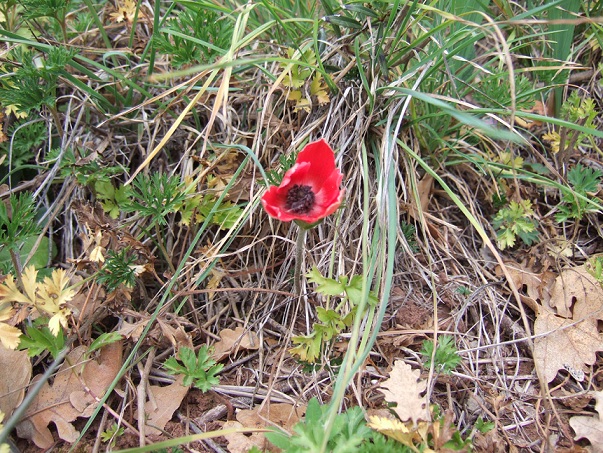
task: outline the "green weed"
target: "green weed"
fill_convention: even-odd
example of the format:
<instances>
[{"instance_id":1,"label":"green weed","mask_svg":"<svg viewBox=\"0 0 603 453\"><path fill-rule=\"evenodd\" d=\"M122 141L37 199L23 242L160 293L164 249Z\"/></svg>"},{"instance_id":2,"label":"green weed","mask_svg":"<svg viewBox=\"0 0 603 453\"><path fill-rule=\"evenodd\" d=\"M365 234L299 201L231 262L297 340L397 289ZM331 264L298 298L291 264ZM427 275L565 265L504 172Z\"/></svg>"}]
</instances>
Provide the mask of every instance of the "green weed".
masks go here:
<instances>
[{"instance_id":1,"label":"green weed","mask_svg":"<svg viewBox=\"0 0 603 453\"><path fill-rule=\"evenodd\" d=\"M175 357L171 357L164 362L164 366L170 374L184 375L183 386L193 385L204 392L211 390L212 386L219 385L219 379L217 376L223 368L223 364L217 364L215 360L211 358L209 349L205 344L199 348L197 356L191 348L184 347L179 350L177 361ZM179 362L178 361L182 362L182 366Z\"/></svg>"},{"instance_id":2,"label":"green weed","mask_svg":"<svg viewBox=\"0 0 603 453\"><path fill-rule=\"evenodd\" d=\"M461 357L458 354L456 346L454 342L454 338L446 335L438 336L437 346L435 349L435 357L434 354L434 340L427 340L423 341L423 345L420 352L425 362L424 367L428 369L432 366L432 359L436 371L446 374L450 374L455 368L459 366L462 361Z\"/></svg>"}]
</instances>

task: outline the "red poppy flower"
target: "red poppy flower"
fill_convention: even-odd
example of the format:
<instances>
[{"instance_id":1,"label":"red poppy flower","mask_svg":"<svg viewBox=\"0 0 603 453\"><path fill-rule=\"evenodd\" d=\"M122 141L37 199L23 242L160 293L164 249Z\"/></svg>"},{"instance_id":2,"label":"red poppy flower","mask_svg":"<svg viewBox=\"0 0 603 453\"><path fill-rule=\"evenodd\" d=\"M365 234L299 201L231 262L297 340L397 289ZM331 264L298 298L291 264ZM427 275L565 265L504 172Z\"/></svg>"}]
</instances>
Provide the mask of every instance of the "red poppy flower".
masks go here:
<instances>
[{"instance_id":1,"label":"red poppy flower","mask_svg":"<svg viewBox=\"0 0 603 453\"><path fill-rule=\"evenodd\" d=\"M335 159L334 152L324 139L307 144L299 154L293 167L286 172L280 186L271 186L263 196L261 201L268 214L273 217L285 222L294 220L308 224L313 224L336 211L340 205L343 197L343 192L340 188L343 175L335 165Z\"/></svg>"}]
</instances>

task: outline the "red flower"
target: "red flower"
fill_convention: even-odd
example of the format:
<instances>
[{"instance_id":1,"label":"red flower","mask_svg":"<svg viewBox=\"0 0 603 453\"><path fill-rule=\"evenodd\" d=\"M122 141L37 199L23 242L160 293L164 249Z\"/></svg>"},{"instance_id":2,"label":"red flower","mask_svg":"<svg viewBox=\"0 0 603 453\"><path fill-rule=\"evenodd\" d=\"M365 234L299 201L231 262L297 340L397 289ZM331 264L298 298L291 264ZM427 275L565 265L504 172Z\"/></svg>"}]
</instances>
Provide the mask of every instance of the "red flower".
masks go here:
<instances>
[{"instance_id":1,"label":"red flower","mask_svg":"<svg viewBox=\"0 0 603 453\"><path fill-rule=\"evenodd\" d=\"M262 198L262 204L269 215L282 221L287 222L294 220L309 224L313 224L336 211L340 205L343 197L343 192L340 188L343 175L335 165L335 157L333 151L324 139L315 142L309 143L299 154L293 167L286 172L279 187L271 186Z\"/></svg>"}]
</instances>

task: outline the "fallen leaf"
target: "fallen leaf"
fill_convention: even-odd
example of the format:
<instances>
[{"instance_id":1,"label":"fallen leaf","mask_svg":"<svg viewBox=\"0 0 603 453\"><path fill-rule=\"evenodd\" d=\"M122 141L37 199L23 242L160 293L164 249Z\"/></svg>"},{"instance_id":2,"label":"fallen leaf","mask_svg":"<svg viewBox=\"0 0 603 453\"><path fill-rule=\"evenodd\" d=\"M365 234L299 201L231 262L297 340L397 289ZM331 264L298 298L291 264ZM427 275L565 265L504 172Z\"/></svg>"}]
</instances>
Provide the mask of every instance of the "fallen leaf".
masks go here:
<instances>
[{"instance_id":1,"label":"fallen leaf","mask_svg":"<svg viewBox=\"0 0 603 453\"><path fill-rule=\"evenodd\" d=\"M577 320L590 317L603 320L603 289L597 280L589 273L584 265L581 266L564 269L556 279L551 290L551 297L548 305L557 309L557 313L561 316Z\"/></svg>"},{"instance_id":2,"label":"fallen leaf","mask_svg":"<svg viewBox=\"0 0 603 453\"><path fill-rule=\"evenodd\" d=\"M415 447L413 440L420 440L420 437L416 431L412 431L404 424L398 420L389 417L371 416L369 419L368 426L373 429L409 447Z\"/></svg>"},{"instance_id":3,"label":"fallen leaf","mask_svg":"<svg viewBox=\"0 0 603 453\"><path fill-rule=\"evenodd\" d=\"M24 397L25 389L30 382L32 371L31 361L27 354L27 351L17 351L0 346L0 412L4 413L7 417L11 415L14 409L20 405Z\"/></svg>"},{"instance_id":4,"label":"fallen leaf","mask_svg":"<svg viewBox=\"0 0 603 453\"><path fill-rule=\"evenodd\" d=\"M52 434L48 427L51 422L55 424L60 438L71 443L77 440L79 433L70 422L79 417L88 417L98 404L95 397L101 397L115 377L122 364L122 342L116 342L102 348L97 361L85 357L87 347L81 346L74 349L68 354L56 375L52 384L45 383L29 407L24 418L17 426L17 435L22 438L31 440L40 448L46 449L51 447L54 442ZM38 375L32 380L32 384L38 381L43 375Z\"/></svg>"},{"instance_id":5,"label":"fallen leaf","mask_svg":"<svg viewBox=\"0 0 603 453\"><path fill-rule=\"evenodd\" d=\"M398 404L393 409L403 423L411 418L415 425L418 420L429 420L428 404L425 396L420 395L427 389L427 381L420 379L420 370L412 370L412 368L401 360L395 362L388 379L382 382L379 389L385 396L385 401Z\"/></svg>"},{"instance_id":6,"label":"fallen leaf","mask_svg":"<svg viewBox=\"0 0 603 453\"><path fill-rule=\"evenodd\" d=\"M225 423L223 428L265 428L271 426L277 426L285 430L290 432L292 428L303 416L306 410L306 405L296 406L284 403L276 403L263 406L258 406L249 410L239 410L236 415L237 421L230 421ZM254 432L249 434L237 433L228 434L224 435L228 442L228 448L231 453L244 453L254 446L263 450L272 446L265 439L264 433L260 432Z\"/></svg>"},{"instance_id":7,"label":"fallen leaf","mask_svg":"<svg viewBox=\"0 0 603 453\"><path fill-rule=\"evenodd\" d=\"M144 319L135 323L129 323L123 320L121 328L117 332L125 338L130 339L130 338L134 341L138 341L144 329L150 320Z\"/></svg>"},{"instance_id":8,"label":"fallen leaf","mask_svg":"<svg viewBox=\"0 0 603 453\"><path fill-rule=\"evenodd\" d=\"M525 291L528 296L534 300L547 301L550 299L550 292L555 280L556 274L549 271L541 272L534 272L529 269L523 264L512 262L506 262L505 266L516 287L521 291L525 286ZM498 265L495 271L497 275L501 276L504 274Z\"/></svg>"},{"instance_id":9,"label":"fallen leaf","mask_svg":"<svg viewBox=\"0 0 603 453\"><path fill-rule=\"evenodd\" d=\"M236 432L224 435L228 443L228 451L231 453L246 453L254 447L263 451L266 441L263 433L258 432L246 433ZM237 421L226 421L222 427L223 430L235 428L240 429L244 428L244 425Z\"/></svg>"},{"instance_id":10,"label":"fallen leaf","mask_svg":"<svg viewBox=\"0 0 603 453\"><path fill-rule=\"evenodd\" d=\"M507 264L507 268L516 286L521 290L524 286L531 297L522 300L536 313L536 319L534 325L534 363L547 382L551 382L556 376L558 371L562 369L568 370L577 381L584 380L585 365L593 365L596 360L596 353L603 350L603 337L598 331L597 320L603 320L603 289L583 265L565 269L553 280L550 272L538 274L530 272L519 264L513 265Z\"/></svg>"},{"instance_id":11,"label":"fallen leaf","mask_svg":"<svg viewBox=\"0 0 603 453\"><path fill-rule=\"evenodd\" d=\"M241 350L258 350L260 345L258 336L254 332L248 331L239 325L235 330L229 329L224 329L219 333L221 340L215 343L213 356L216 361L222 360L231 354Z\"/></svg>"},{"instance_id":12,"label":"fallen leaf","mask_svg":"<svg viewBox=\"0 0 603 453\"><path fill-rule=\"evenodd\" d=\"M156 386L152 385L148 387L148 391L153 394L145 404L146 426L146 433L150 435L157 434L161 434L167 422L171 420L173 414L180 406L189 389L189 386L183 386L184 375L178 375L173 383L167 386Z\"/></svg>"},{"instance_id":13,"label":"fallen leaf","mask_svg":"<svg viewBox=\"0 0 603 453\"><path fill-rule=\"evenodd\" d=\"M603 420L601 419L603 416L603 392L599 391L594 393L594 397L596 401L595 409L599 415L589 416L575 416L570 418L569 423L577 435L573 439L575 440L585 438L589 440L592 446L592 453L603 453Z\"/></svg>"},{"instance_id":14,"label":"fallen leaf","mask_svg":"<svg viewBox=\"0 0 603 453\"><path fill-rule=\"evenodd\" d=\"M534 327L534 362L548 383L556 377L558 370L570 367L576 370L584 370L584 364L591 365L596 362L596 352L603 350L603 337L598 333L596 320L588 319L577 323L572 319L558 317L552 312L543 308L538 313Z\"/></svg>"},{"instance_id":15,"label":"fallen leaf","mask_svg":"<svg viewBox=\"0 0 603 453\"><path fill-rule=\"evenodd\" d=\"M177 352L183 347L187 347L190 349L194 349L192 341L191 335L187 334L183 326L180 326L177 328L172 327L168 322L164 321L160 318L157 318L157 323L159 326L164 337L164 338L168 339Z\"/></svg>"}]
</instances>

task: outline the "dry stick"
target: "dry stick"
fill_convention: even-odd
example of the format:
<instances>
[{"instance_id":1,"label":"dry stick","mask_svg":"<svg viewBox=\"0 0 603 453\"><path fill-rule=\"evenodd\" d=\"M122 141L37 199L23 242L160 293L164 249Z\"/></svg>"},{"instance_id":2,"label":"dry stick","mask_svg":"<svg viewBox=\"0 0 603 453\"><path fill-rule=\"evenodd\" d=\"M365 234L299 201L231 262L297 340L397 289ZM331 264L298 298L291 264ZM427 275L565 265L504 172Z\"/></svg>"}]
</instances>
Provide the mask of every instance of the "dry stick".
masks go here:
<instances>
[{"instance_id":1,"label":"dry stick","mask_svg":"<svg viewBox=\"0 0 603 453\"><path fill-rule=\"evenodd\" d=\"M101 434L105 431L105 428L109 413L110 412L104 411L100 422L97 434L94 445L93 446L92 453L98 453L100 449L102 440L101 438Z\"/></svg>"},{"instance_id":2,"label":"dry stick","mask_svg":"<svg viewBox=\"0 0 603 453\"><path fill-rule=\"evenodd\" d=\"M145 445L145 427L146 423L145 416L146 388L148 383L148 379L155 355L155 347L150 348L148 357L144 367L141 366L140 361L137 365L140 373L140 382L137 389L138 405L138 414L139 444L141 447Z\"/></svg>"},{"instance_id":3,"label":"dry stick","mask_svg":"<svg viewBox=\"0 0 603 453\"><path fill-rule=\"evenodd\" d=\"M199 427L193 421L188 418L184 416L178 411L176 414L179 420L187 424L192 431L196 434L200 434L205 432ZM211 439L207 438L209 439L204 439L200 441L217 453L226 453L226 451L221 448L218 444Z\"/></svg>"}]
</instances>

